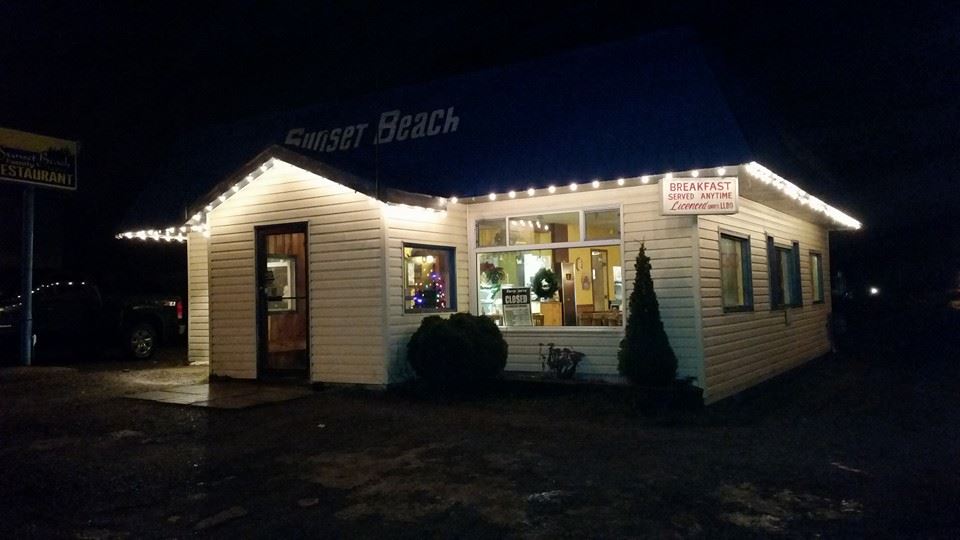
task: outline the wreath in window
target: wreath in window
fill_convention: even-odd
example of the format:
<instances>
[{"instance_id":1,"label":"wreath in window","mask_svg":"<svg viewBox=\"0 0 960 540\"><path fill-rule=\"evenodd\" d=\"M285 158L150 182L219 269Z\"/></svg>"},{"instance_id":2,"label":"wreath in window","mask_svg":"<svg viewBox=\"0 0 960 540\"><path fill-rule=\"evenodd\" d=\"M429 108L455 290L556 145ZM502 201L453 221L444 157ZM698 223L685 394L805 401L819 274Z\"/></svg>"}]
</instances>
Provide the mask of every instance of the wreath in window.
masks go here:
<instances>
[{"instance_id":1,"label":"wreath in window","mask_svg":"<svg viewBox=\"0 0 960 540\"><path fill-rule=\"evenodd\" d=\"M506 276L506 272L502 267L498 267L493 264L488 262L485 262L480 265L481 277L481 285L495 288L498 287Z\"/></svg>"},{"instance_id":2,"label":"wreath in window","mask_svg":"<svg viewBox=\"0 0 960 540\"><path fill-rule=\"evenodd\" d=\"M532 292L541 300L550 300L559 288L559 284L555 272L547 268L541 268L535 275L532 282L531 287Z\"/></svg>"}]
</instances>

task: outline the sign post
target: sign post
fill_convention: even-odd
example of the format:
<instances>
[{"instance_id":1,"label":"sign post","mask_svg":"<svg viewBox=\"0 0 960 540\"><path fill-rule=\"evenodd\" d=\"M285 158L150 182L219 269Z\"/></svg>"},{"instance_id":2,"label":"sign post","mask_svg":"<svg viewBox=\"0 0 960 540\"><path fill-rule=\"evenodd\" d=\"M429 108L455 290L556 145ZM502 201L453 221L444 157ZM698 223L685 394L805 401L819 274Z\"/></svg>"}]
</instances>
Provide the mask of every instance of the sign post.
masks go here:
<instances>
[{"instance_id":1,"label":"sign post","mask_svg":"<svg viewBox=\"0 0 960 540\"><path fill-rule=\"evenodd\" d=\"M20 354L21 363L27 366L31 365L33 344L32 321L33 257L34 229L35 187L26 185L23 192L22 217L21 298Z\"/></svg>"},{"instance_id":2,"label":"sign post","mask_svg":"<svg viewBox=\"0 0 960 540\"><path fill-rule=\"evenodd\" d=\"M0 127L0 181L10 181L24 184L22 204L21 281L20 345L21 364L31 365L33 348L33 314L32 310L35 191L35 186L75 191L77 186L77 142L64 140Z\"/></svg>"}]
</instances>

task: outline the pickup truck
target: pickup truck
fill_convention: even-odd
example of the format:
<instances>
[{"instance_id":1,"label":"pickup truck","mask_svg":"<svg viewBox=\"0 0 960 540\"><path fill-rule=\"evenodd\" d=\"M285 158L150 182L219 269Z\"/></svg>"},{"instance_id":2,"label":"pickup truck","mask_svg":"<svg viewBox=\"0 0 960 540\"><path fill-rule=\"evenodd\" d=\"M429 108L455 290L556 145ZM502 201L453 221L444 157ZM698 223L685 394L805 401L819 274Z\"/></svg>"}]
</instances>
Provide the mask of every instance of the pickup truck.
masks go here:
<instances>
[{"instance_id":1,"label":"pickup truck","mask_svg":"<svg viewBox=\"0 0 960 540\"><path fill-rule=\"evenodd\" d=\"M140 359L150 358L160 344L174 342L185 333L186 325L183 302L179 297L150 295L128 296L102 295L100 289L90 282L61 280L39 284L33 290L33 332L36 350L67 348L74 351L93 350L119 345L127 355ZM16 351L22 306L20 296L0 300L0 337L6 350Z\"/></svg>"}]
</instances>

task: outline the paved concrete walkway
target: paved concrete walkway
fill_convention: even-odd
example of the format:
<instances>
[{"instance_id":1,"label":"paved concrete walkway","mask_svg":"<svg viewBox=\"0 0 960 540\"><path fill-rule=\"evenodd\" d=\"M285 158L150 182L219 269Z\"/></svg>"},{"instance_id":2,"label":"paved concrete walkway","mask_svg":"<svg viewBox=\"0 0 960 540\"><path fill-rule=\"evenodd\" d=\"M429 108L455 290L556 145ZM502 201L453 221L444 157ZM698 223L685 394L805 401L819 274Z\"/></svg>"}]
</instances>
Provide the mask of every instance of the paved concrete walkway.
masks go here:
<instances>
[{"instance_id":1,"label":"paved concrete walkway","mask_svg":"<svg viewBox=\"0 0 960 540\"><path fill-rule=\"evenodd\" d=\"M206 384L196 384L173 386L167 388L134 394L126 396L131 399L144 400L183 405L227 409L240 409L262 404L286 401L303 397L313 393L309 388L298 386L274 386L253 382L230 381L228 382L214 382Z\"/></svg>"}]
</instances>

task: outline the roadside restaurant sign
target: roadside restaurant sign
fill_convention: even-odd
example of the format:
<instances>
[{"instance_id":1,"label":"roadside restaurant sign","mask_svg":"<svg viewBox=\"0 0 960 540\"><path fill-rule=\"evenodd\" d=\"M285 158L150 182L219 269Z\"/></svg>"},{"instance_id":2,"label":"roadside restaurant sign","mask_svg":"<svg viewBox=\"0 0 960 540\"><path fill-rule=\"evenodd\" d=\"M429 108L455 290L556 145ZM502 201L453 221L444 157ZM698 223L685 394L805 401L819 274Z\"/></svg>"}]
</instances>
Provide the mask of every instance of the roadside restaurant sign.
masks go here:
<instances>
[{"instance_id":1,"label":"roadside restaurant sign","mask_svg":"<svg viewBox=\"0 0 960 540\"><path fill-rule=\"evenodd\" d=\"M734 177L724 177L707 179L689 178L661 179L661 207L663 215L732 214L738 212L738 179Z\"/></svg>"},{"instance_id":2,"label":"roadside restaurant sign","mask_svg":"<svg viewBox=\"0 0 960 540\"><path fill-rule=\"evenodd\" d=\"M530 287L524 287L522 288L506 288L502 290L504 326L532 326L531 304Z\"/></svg>"},{"instance_id":3,"label":"roadside restaurant sign","mask_svg":"<svg viewBox=\"0 0 960 540\"><path fill-rule=\"evenodd\" d=\"M32 185L70 190L77 190L77 142L59 139L0 127L0 180L24 183Z\"/></svg>"}]
</instances>

